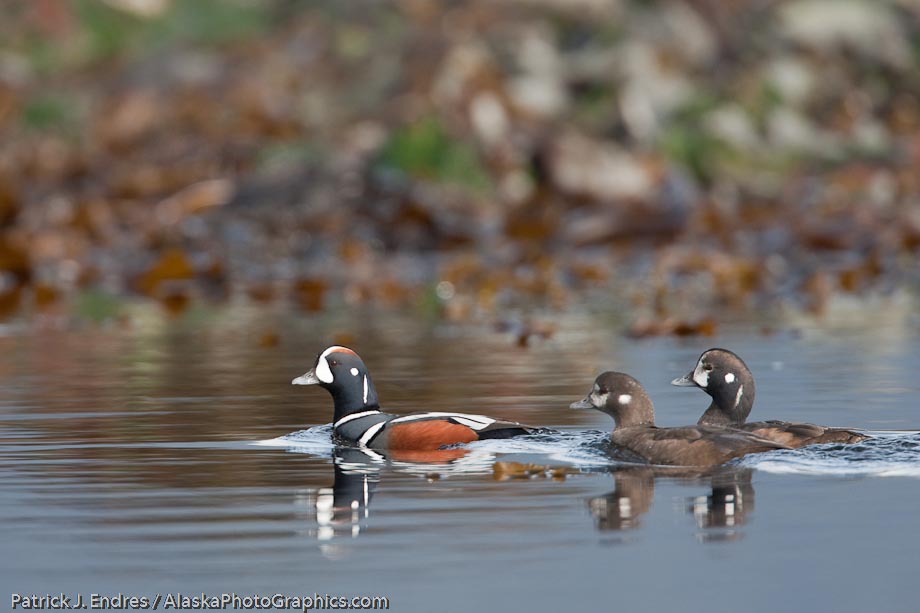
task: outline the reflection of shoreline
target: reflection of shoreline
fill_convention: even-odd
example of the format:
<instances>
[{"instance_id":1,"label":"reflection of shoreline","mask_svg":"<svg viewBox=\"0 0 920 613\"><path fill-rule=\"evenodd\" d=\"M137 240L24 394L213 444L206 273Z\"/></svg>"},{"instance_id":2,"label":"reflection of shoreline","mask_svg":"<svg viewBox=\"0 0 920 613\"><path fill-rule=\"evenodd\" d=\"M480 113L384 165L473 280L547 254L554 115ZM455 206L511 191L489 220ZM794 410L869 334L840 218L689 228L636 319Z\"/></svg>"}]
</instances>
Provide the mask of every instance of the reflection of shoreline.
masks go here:
<instances>
[{"instance_id":1,"label":"reflection of shoreline","mask_svg":"<svg viewBox=\"0 0 920 613\"><path fill-rule=\"evenodd\" d=\"M588 508L595 521L596 528L601 531L625 531L639 529L642 525L642 516L652 508L656 478L662 478L695 484L709 484L709 493L690 498L685 508L693 516L700 531L696 536L702 543L737 539L744 535L737 529L745 524L754 507L755 492L751 481L753 470L749 468L729 467L718 467L704 470L680 468L640 466L636 467L620 467L612 472L616 487L611 493L588 499Z\"/></svg>"}]
</instances>

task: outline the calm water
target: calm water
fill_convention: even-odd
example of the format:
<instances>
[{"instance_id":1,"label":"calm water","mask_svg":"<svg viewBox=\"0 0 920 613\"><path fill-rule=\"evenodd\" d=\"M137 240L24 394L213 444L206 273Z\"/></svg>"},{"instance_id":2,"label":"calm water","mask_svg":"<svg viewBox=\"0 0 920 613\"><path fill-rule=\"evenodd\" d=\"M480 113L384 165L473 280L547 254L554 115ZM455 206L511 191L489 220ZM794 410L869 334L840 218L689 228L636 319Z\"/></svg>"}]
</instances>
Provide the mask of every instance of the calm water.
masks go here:
<instances>
[{"instance_id":1,"label":"calm water","mask_svg":"<svg viewBox=\"0 0 920 613\"><path fill-rule=\"evenodd\" d=\"M920 437L910 431L920 429L920 314L914 306L860 311L820 325L783 323L768 337L755 325L731 325L716 339L626 341L603 316L567 317L551 340L523 349L486 327L457 327L365 313L346 319L306 319L241 310L213 317L191 316L173 323L143 312L129 329L60 332L7 328L0 337L0 596L8 607L11 593L127 594L190 593L384 595L396 611L621 609L915 611L916 571L920 556ZM565 408L586 392L599 369L615 368L632 373L649 388L661 426L693 423L708 403L702 391L669 387L669 380L690 370L701 351L717 344L743 355L759 380L755 417L794 419L892 432L856 450L815 449L769 454L705 474L658 474L648 469L610 465L595 447L612 425L602 414ZM334 448L327 442L332 403L324 390L289 386L290 379L308 369L316 352L334 340L355 345L370 366L384 405L397 412L425 409L482 412L561 429L562 436L484 443L436 457L380 457ZM281 345L266 348L262 334L280 332Z\"/></svg>"}]
</instances>

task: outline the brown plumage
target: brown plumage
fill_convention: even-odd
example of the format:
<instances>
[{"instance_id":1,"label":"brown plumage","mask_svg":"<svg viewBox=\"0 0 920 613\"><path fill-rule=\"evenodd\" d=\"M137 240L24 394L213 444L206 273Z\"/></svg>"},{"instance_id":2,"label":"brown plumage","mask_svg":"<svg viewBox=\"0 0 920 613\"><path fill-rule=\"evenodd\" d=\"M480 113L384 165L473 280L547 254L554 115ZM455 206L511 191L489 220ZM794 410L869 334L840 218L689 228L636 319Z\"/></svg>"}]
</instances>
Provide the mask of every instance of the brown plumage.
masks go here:
<instances>
[{"instance_id":1,"label":"brown plumage","mask_svg":"<svg viewBox=\"0 0 920 613\"><path fill-rule=\"evenodd\" d=\"M698 421L699 425L714 425L740 429L794 448L821 443L857 443L872 437L851 429L827 427L809 423L774 420L745 423L752 409L756 390L753 375L741 358L731 351L715 348L702 353L694 370L683 377L673 380L672 385L699 387L712 397L712 402Z\"/></svg>"},{"instance_id":2,"label":"brown plumage","mask_svg":"<svg viewBox=\"0 0 920 613\"><path fill-rule=\"evenodd\" d=\"M659 428L654 425L654 408L651 400L640 383L631 376L616 372L606 372L597 377L592 392L582 400L572 404L570 408L593 408L609 414L614 418L616 426L611 435L611 443L651 464L682 466L710 466L720 464L747 454L789 448L785 445L747 432L717 426L701 425L672 428Z\"/></svg>"}]
</instances>

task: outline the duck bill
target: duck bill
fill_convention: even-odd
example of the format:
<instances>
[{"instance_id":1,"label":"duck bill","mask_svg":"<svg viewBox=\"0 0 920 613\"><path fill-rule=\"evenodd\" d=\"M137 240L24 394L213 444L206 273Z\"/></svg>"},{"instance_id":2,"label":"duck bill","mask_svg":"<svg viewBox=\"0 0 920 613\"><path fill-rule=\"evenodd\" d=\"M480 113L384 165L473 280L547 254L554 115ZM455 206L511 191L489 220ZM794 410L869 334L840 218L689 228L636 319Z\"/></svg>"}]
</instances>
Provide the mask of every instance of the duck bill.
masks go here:
<instances>
[{"instance_id":1,"label":"duck bill","mask_svg":"<svg viewBox=\"0 0 920 613\"><path fill-rule=\"evenodd\" d=\"M589 397L586 397L578 401L572 403L569 408L572 409L588 409L595 408L591 402Z\"/></svg>"},{"instance_id":2,"label":"duck bill","mask_svg":"<svg viewBox=\"0 0 920 613\"><path fill-rule=\"evenodd\" d=\"M314 385L322 383L318 378L315 373L315 369L312 369L303 375L292 380L292 385Z\"/></svg>"},{"instance_id":3,"label":"duck bill","mask_svg":"<svg viewBox=\"0 0 920 613\"><path fill-rule=\"evenodd\" d=\"M697 387L697 383L693 380L694 372L691 372L681 377L676 378L671 381L671 385L682 387Z\"/></svg>"}]
</instances>

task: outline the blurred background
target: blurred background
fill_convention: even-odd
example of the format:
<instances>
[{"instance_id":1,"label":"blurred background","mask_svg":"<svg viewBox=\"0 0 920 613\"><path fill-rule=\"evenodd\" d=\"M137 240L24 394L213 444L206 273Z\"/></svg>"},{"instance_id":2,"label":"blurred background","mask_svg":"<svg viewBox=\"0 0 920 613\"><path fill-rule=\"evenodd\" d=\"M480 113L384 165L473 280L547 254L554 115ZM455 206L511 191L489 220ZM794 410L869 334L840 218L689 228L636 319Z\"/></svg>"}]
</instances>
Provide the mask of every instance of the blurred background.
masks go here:
<instances>
[{"instance_id":1,"label":"blurred background","mask_svg":"<svg viewBox=\"0 0 920 613\"><path fill-rule=\"evenodd\" d=\"M631 335L710 333L731 312L776 308L821 314L836 295L863 297L916 289L920 224L920 0L483 0L479 1L111 0L2 0L0 31L0 317L62 323L120 318L125 302L152 301L174 315L200 304L271 303L311 312L368 305L456 320L495 320L595 306L628 310ZM522 335L552 333L537 326Z\"/></svg>"}]
</instances>

